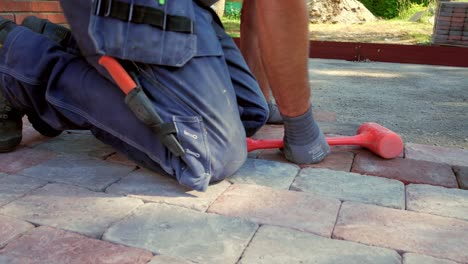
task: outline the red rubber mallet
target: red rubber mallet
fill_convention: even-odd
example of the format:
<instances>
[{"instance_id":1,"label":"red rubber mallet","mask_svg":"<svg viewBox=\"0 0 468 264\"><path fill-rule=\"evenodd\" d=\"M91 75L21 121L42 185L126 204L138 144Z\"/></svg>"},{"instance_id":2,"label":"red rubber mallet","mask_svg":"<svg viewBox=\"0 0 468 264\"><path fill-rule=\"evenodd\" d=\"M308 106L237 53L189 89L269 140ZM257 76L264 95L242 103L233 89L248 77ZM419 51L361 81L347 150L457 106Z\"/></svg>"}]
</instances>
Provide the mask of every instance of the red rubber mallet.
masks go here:
<instances>
[{"instance_id":1,"label":"red rubber mallet","mask_svg":"<svg viewBox=\"0 0 468 264\"><path fill-rule=\"evenodd\" d=\"M358 130L356 136L342 137L337 137L327 138L328 144L332 146L339 145L357 145L368 149L383 158L388 159L394 158L401 154L403 150L403 142L400 136L394 132L376 123L369 122L361 125ZM247 138L247 146L249 152L254 150L263 149L268 149L283 148L283 140L273 139L275 140L258 140Z\"/></svg>"}]
</instances>

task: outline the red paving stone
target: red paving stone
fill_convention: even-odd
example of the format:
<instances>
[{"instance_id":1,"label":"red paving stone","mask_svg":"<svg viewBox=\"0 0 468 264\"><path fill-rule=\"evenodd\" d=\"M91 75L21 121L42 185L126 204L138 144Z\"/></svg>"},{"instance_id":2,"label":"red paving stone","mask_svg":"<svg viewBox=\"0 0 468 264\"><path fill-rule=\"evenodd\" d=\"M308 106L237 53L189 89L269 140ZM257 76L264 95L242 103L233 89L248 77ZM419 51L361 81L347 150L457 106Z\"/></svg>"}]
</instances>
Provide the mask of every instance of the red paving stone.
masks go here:
<instances>
[{"instance_id":1,"label":"red paving stone","mask_svg":"<svg viewBox=\"0 0 468 264\"><path fill-rule=\"evenodd\" d=\"M406 154L406 158L411 159L418 160L422 160L441 163L445 163L450 165L459 166L468 166L468 150L441 147L425 145L415 144L410 143L406 145L405 150Z\"/></svg>"},{"instance_id":2,"label":"red paving stone","mask_svg":"<svg viewBox=\"0 0 468 264\"><path fill-rule=\"evenodd\" d=\"M353 241L369 245L395 249L399 251L412 252L460 262L463 263L468 263L468 240L465 238L468 233L468 222L461 220L421 213L407 211L376 206L349 202L345 202L342 206L339 215L337 223L333 232L333 238Z\"/></svg>"},{"instance_id":3,"label":"red paving stone","mask_svg":"<svg viewBox=\"0 0 468 264\"><path fill-rule=\"evenodd\" d=\"M44 136L37 132L34 128L27 126L23 128L23 132L22 135L23 137L21 142L21 146L33 147L40 143L41 143L51 138Z\"/></svg>"},{"instance_id":4,"label":"red paving stone","mask_svg":"<svg viewBox=\"0 0 468 264\"><path fill-rule=\"evenodd\" d=\"M0 172L11 173L9 174L16 173L26 168L34 166L50 159L54 158L57 154L53 152L22 147L15 150L15 151L7 153L0 153Z\"/></svg>"},{"instance_id":5,"label":"red paving stone","mask_svg":"<svg viewBox=\"0 0 468 264\"><path fill-rule=\"evenodd\" d=\"M259 139L282 139L284 135L284 127L281 125L266 125L262 127L252 138Z\"/></svg>"},{"instance_id":6,"label":"red paving stone","mask_svg":"<svg viewBox=\"0 0 468 264\"><path fill-rule=\"evenodd\" d=\"M137 166L134 162L130 160L126 157L123 155L119 153L114 153L116 154L113 154L107 158L106 157L106 161L107 161L120 164L123 165L129 166L133 166L133 167Z\"/></svg>"},{"instance_id":7,"label":"red paving stone","mask_svg":"<svg viewBox=\"0 0 468 264\"><path fill-rule=\"evenodd\" d=\"M35 227L31 224L27 223L27 222L12 218L3 216L0 216L0 248L6 245L10 240L31 229Z\"/></svg>"},{"instance_id":8,"label":"red paving stone","mask_svg":"<svg viewBox=\"0 0 468 264\"><path fill-rule=\"evenodd\" d=\"M321 162L317 164L305 165L301 165L302 168L324 168L337 171L343 171L347 172L351 171L351 168L353 163L354 157L354 153L350 152L332 152Z\"/></svg>"},{"instance_id":9,"label":"red paving stone","mask_svg":"<svg viewBox=\"0 0 468 264\"><path fill-rule=\"evenodd\" d=\"M393 179L399 180L407 184L413 183L435 185L453 188L457 188L458 186L457 181L452 169L449 165L424 161L397 158L389 160L382 159L374 155L364 154L357 154L354 162L352 172L369 175L371 175Z\"/></svg>"},{"instance_id":10,"label":"red paving stone","mask_svg":"<svg viewBox=\"0 0 468 264\"><path fill-rule=\"evenodd\" d=\"M43 226L26 233L21 237L10 242L5 248L0 251L0 255L10 263L35 263L60 264L64 263L73 264L91 263L122 264L126 263L131 264L146 263L150 261L153 256L151 252L141 249L133 248L93 239L73 233L61 230Z\"/></svg>"}]
</instances>

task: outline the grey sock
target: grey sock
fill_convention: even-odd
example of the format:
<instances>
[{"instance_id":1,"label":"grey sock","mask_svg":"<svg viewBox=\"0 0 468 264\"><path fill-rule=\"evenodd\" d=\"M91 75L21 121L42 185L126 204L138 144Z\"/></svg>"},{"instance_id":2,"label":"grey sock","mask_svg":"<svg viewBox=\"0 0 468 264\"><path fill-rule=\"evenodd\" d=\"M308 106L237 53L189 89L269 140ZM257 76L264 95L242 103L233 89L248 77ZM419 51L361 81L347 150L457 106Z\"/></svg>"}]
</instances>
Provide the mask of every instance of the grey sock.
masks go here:
<instances>
[{"instance_id":1,"label":"grey sock","mask_svg":"<svg viewBox=\"0 0 468 264\"><path fill-rule=\"evenodd\" d=\"M323 133L318 126L313 117L312 108L310 108L306 113L298 117L291 118L283 116L284 126L285 124L284 148L284 152L287 159L298 164L311 164L321 162L330 152L330 148Z\"/></svg>"}]
</instances>

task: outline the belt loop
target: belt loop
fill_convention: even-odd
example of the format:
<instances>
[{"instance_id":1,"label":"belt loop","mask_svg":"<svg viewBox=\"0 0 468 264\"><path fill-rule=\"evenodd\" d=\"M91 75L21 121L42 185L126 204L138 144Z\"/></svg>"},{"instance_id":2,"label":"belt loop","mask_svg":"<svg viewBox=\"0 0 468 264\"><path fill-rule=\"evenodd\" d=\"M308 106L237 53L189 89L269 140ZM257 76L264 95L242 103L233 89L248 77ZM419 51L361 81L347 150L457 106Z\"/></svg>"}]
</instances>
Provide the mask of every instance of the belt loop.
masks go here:
<instances>
[{"instance_id":1,"label":"belt loop","mask_svg":"<svg viewBox=\"0 0 468 264\"><path fill-rule=\"evenodd\" d=\"M99 15L101 7L101 0L95 0L94 10L94 14L97 15Z\"/></svg>"},{"instance_id":2,"label":"belt loop","mask_svg":"<svg viewBox=\"0 0 468 264\"><path fill-rule=\"evenodd\" d=\"M113 0L108 0L107 3L107 9L105 14L103 15L106 17L108 17L111 13L112 4Z\"/></svg>"},{"instance_id":3,"label":"belt loop","mask_svg":"<svg viewBox=\"0 0 468 264\"><path fill-rule=\"evenodd\" d=\"M130 4L129 12L128 17L128 21L126 22L131 22L133 17L134 1L132 0Z\"/></svg>"}]
</instances>

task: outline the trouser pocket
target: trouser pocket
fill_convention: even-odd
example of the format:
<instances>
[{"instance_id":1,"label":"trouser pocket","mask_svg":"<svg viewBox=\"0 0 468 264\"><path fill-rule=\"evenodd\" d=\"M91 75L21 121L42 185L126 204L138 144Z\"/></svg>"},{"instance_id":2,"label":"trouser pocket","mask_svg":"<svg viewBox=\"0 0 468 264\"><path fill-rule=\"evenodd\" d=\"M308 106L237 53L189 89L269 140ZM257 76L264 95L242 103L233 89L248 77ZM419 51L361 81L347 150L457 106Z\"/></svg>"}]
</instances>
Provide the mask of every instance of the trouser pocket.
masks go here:
<instances>
[{"instance_id":1,"label":"trouser pocket","mask_svg":"<svg viewBox=\"0 0 468 264\"><path fill-rule=\"evenodd\" d=\"M173 121L177 129L177 138L185 151L185 155L181 157L173 157L173 163L182 163L180 164L174 164L176 178L181 185L200 191L205 191L207 188L211 178L211 157L207 141L207 133L202 118L197 116L173 116Z\"/></svg>"}]
</instances>

